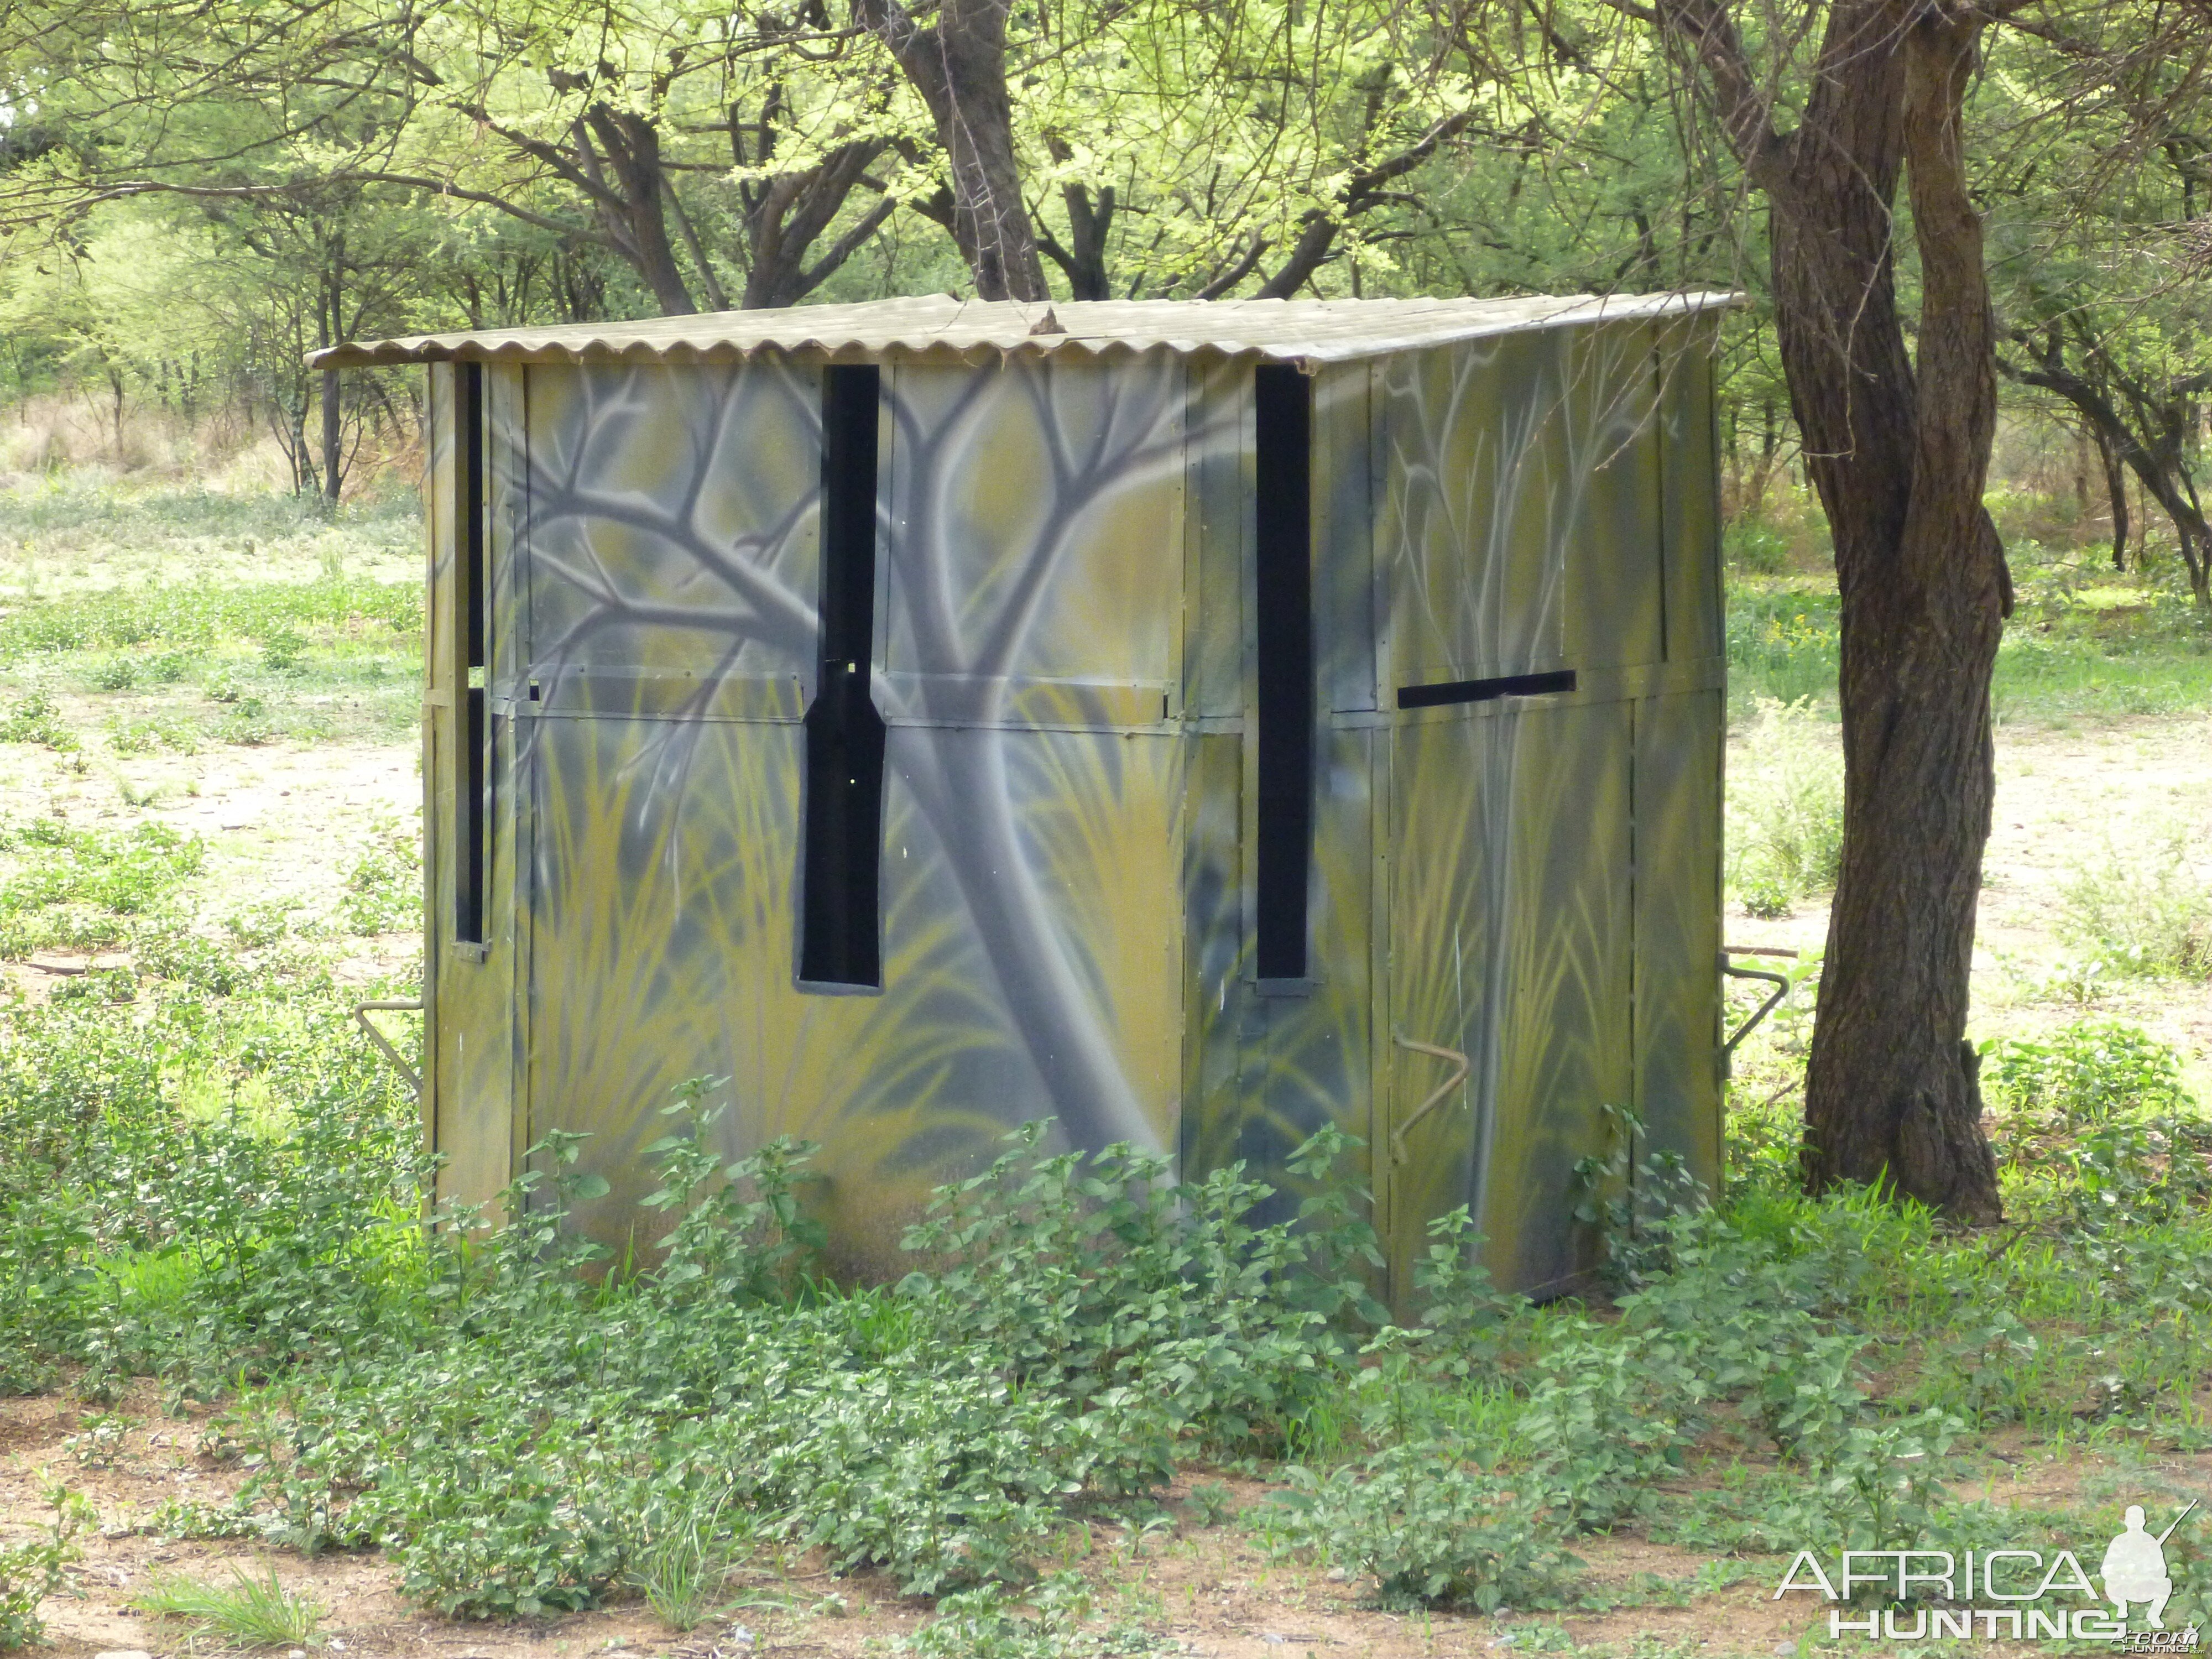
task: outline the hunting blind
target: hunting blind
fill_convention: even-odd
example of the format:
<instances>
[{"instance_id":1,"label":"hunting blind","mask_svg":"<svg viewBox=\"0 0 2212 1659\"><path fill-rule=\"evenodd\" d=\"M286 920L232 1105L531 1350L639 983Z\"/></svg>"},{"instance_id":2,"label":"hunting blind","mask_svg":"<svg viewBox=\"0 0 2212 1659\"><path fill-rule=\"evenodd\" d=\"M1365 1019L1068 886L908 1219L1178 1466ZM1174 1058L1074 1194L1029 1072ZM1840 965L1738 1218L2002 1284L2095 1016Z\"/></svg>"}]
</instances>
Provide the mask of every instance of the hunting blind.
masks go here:
<instances>
[{"instance_id":1,"label":"hunting blind","mask_svg":"<svg viewBox=\"0 0 2212 1659\"><path fill-rule=\"evenodd\" d=\"M727 1154L786 1133L819 1143L820 1208L847 1269L884 1272L932 1187L978 1168L1024 1121L1053 1118L1058 1145L1136 1144L1197 1173L1236 1161L1286 1188L1285 1155L1328 1121L1361 1136L1395 1297L1404 1299L1431 1218L1468 1204L1502 1284L1534 1291L1569 1284L1595 1259L1575 1166L1607 1151L1615 1107L1709 1183L1720 1165L1723 641L1710 348L1723 295L1620 299L983 304L943 298L422 337L335 349L319 365L429 364L425 1120L447 1197L489 1200L549 1130L586 1131L582 1162L610 1183L582 1223L617 1242L642 1217L664 1108L688 1079L718 1079Z\"/></svg>"}]
</instances>

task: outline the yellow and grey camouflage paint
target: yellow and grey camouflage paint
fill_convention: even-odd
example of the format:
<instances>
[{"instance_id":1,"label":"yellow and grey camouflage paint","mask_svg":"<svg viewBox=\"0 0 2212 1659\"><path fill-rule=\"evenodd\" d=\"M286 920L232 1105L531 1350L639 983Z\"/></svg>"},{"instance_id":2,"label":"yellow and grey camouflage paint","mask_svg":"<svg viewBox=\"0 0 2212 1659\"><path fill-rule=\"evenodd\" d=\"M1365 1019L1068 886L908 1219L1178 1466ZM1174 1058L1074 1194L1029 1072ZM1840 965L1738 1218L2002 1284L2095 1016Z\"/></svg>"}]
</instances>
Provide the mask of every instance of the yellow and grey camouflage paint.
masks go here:
<instances>
[{"instance_id":1,"label":"yellow and grey camouflage paint","mask_svg":"<svg viewBox=\"0 0 2212 1659\"><path fill-rule=\"evenodd\" d=\"M720 1130L732 1155L781 1133L819 1141L820 1203L847 1270L893 1271L898 1236L936 1184L973 1170L1016 1124L1048 1115L1071 1146L1133 1141L1201 1170L1237 1159L1285 1184L1284 1154L1328 1120L1364 1139L1394 1297L1405 1298L1431 1218L1471 1203L1502 1282L1540 1291L1590 1267L1597 1240L1573 1219L1572 1164L1604 1146L1604 1106L1629 1106L1705 1181L1717 1176L1722 650L1707 319L1537 328L1316 368L1312 467L1317 742L1310 983L1285 988L1252 975L1253 459L1250 360L1155 349L1107 360L1044 355L982 365L888 354L880 404L875 699L886 724L880 993L822 995L795 982L804 732L817 659L821 358L769 349L735 362L490 362L485 380L492 829L483 945L454 942L456 463L453 364L431 364L426 1131L445 1158L443 1196L489 1201L548 1130L586 1131L583 1160L611 1184L582 1221L617 1243L641 1221L661 1109L686 1079L728 1078ZM1572 693L1400 711L1400 686L1565 668ZM1393 1133L1448 1073L1395 1036L1466 1052L1467 1081L1395 1147Z\"/></svg>"}]
</instances>

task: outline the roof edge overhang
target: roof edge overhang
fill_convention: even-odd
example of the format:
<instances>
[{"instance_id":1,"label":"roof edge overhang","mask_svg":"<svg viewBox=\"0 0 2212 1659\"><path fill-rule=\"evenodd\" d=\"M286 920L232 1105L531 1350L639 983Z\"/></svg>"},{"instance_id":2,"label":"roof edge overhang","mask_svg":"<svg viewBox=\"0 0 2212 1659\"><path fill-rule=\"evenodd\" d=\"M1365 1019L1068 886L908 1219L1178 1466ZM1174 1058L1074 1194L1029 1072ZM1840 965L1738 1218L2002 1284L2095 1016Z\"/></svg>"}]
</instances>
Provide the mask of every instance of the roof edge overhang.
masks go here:
<instances>
[{"instance_id":1,"label":"roof edge overhang","mask_svg":"<svg viewBox=\"0 0 2212 1659\"><path fill-rule=\"evenodd\" d=\"M1054 305L995 304L989 311L1035 330L994 330L978 304L947 301L933 325L904 301L657 318L638 322L456 332L344 343L307 354L307 366L323 370L436 362L667 364L732 363L763 357L814 362L912 362L974 364L1060 356L1108 362L1159 352L1201 360L1282 362L1306 370L1487 337L1635 320L1664 320L1741 307L1748 301L1739 291L1677 291L1655 295L1532 296L1502 301L1437 302L1416 313L1404 301L1108 302L1115 313L1138 313L1155 302L1176 309L1156 332L1058 327ZM1371 327L1304 329L1321 304L1349 322L1359 307L1372 307ZM809 313L861 317L880 306L881 331L812 326ZM1218 306L1222 337L1203 337L1187 325L1203 308ZM780 331L764 326L771 319L791 325Z\"/></svg>"}]
</instances>

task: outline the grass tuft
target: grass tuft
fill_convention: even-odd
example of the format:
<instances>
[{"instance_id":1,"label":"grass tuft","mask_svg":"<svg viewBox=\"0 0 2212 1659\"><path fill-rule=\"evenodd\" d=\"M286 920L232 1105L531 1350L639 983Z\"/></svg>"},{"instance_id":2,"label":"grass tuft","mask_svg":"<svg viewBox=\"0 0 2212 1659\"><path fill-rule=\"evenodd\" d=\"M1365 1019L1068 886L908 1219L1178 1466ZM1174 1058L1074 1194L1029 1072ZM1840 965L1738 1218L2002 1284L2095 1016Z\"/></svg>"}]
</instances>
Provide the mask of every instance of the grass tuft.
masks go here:
<instances>
[{"instance_id":1,"label":"grass tuft","mask_svg":"<svg viewBox=\"0 0 2212 1659\"><path fill-rule=\"evenodd\" d=\"M695 1509L678 1516L638 1551L626 1576L630 1585L642 1594L654 1615L672 1631L686 1633L713 1620L728 1600L729 1580L746 1525L730 1534L721 1526L724 1505L718 1504L703 1516Z\"/></svg>"},{"instance_id":2,"label":"grass tuft","mask_svg":"<svg viewBox=\"0 0 2212 1659\"><path fill-rule=\"evenodd\" d=\"M178 1576L155 1576L134 1600L143 1611L187 1627L194 1639L234 1649L305 1646L312 1643L329 1609L309 1596L285 1590L270 1565L264 1577L255 1577L234 1566L231 1585L210 1584Z\"/></svg>"}]
</instances>

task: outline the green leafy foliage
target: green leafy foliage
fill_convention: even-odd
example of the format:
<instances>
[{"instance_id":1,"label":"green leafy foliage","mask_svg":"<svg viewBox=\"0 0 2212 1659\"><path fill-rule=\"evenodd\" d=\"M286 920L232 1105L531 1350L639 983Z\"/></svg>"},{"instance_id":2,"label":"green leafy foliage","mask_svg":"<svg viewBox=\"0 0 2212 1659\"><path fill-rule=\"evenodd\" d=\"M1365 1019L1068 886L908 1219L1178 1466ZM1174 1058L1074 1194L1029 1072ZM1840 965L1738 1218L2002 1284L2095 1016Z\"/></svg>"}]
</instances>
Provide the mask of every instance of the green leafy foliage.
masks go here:
<instances>
[{"instance_id":1,"label":"green leafy foliage","mask_svg":"<svg viewBox=\"0 0 2212 1659\"><path fill-rule=\"evenodd\" d=\"M1371 1230L1327 1186L1304 1205L1304 1228L1289 1221L1255 1225L1252 1214L1271 1194L1234 1166L1177 1187L1168 1160L1116 1145L1094 1155L1036 1156L1044 1126L1030 1126L1017 1147L981 1175L940 1193L905 1246L942 1264L906 1285L935 1328L1007 1356L1014 1380L1026 1390L1049 1389L1079 1407L1109 1404L1130 1423L1146 1422L1152 1445L1125 1474L1133 1489L1168 1478L1175 1440L1191 1431L1226 1451L1279 1443L1304 1397L1342 1348L1337 1315L1382 1316L1358 1274L1376 1251ZM1317 1177L1333 1170L1350 1142L1328 1128L1292 1155L1292 1170Z\"/></svg>"},{"instance_id":2,"label":"green leafy foliage","mask_svg":"<svg viewBox=\"0 0 2212 1659\"><path fill-rule=\"evenodd\" d=\"M1943 1491L1947 1448L1993 1426L2143 1423L2194 1386L2212 1293L2205 1146L2154 1043L2105 1026L1992 1050L1992 1098L2050 1117L2048 1154L2014 1167L2021 1231L1963 1242L1869 1193L1804 1199L1782 1165L1755 1161L1716 1209L1618 1113L1613 1152L1586 1168L1583 1212L1613 1253L1611 1309L1536 1308L1492 1286L1464 1210L1432 1222L1411 1324L1393 1324L1367 1289L1376 1249L1348 1138L1328 1132L1299 1152L1293 1201L1231 1170L1176 1185L1163 1160L1125 1148L1062 1154L1032 1125L988 1170L943 1190L910 1237L915 1270L896 1289L844 1290L823 1281L804 1145L732 1150L713 1079L679 1090L652 1157L665 1231L615 1258L574 1224L607 1189L567 1133L533 1149L495 1224L419 1220L428 1172L409 1101L345 1020L350 989L277 977L204 939L143 952L134 1000L0 1007L0 1130L20 1152L0 1165L0 1305L15 1388L46 1388L64 1364L94 1399L141 1371L226 1407L203 1443L248 1472L236 1505L166 1508L155 1524L185 1536L256 1536L276 1548L381 1547L417 1603L457 1618L534 1617L641 1592L672 1627L705 1621L726 1602L730 1571L764 1551L814 1548L834 1571L874 1567L903 1591L945 1598L933 1642L981 1651L1093 1653L1144 1638L1036 1576L1074 1518L1139 1514L1191 1459L1272 1460L1293 1502L1254 1504L1245 1519L1391 1605L1541 1607L1575 1597L1574 1535L1609 1527L1754 1550L1815 1534L1863 1547L1988 1532L1990 1517ZM105 1460L127 1423L93 1415L71 1451ZM1715 1447L1753 1448L1765 1471L1729 1475ZM1206 1482L1190 1509L1218 1524L1233 1500Z\"/></svg>"},{"instance_id":3,"label":"green leafy foliage","mask_svg":"<svg viewBox=\"0 0 2212 1659\"><path fill-rule=\"evenodd\" d=\"M423 900L422 852L420 830L388 821L376 825L362 851L346 866L339 908L339 917L350 933L371 935L422 926Z\"/></svg>"},{"instance_id":4,"label":"green leafy foliage","mask_svg":"<svg viewBox=\"0 0 2212 1659\"><path fill-rule=\"evenodd\" d=\"M2117 855L2079 872L2063 887L2059 934L2106 975L2144 977L2212 978L2212 892L2191 864L2193 837L2179 834L2133 855Z\"/></svg>"},{"instance_id":5,"label":"green leafy foliage","mask_svg":"<svg viewBox=\"0 0 2212 1659\"><path fill-rule=\"evenodd\" d=\"M38 744L61 753L78 748L77 740L61 720L58 706L44 693L32 692L15 702L0 719L0 742Z\"/></svg>"},{"instance_id":6,"label":"green leafy foliage","mask_svg":"<svg viewBox=\"0 0 2212 1659\"><path fill-rule=\"evenodd\" d=\"M280 625L268 630L262 640L261 650L263 664L272 672L283 674L297 668L305 654L307 642L303 635L289 626Z\"/></svg>"},{"instance_id":7,"label":"green leafy foliage","mask_svg":"<svg viewBox=\"0 0 2212 1659\"><path fill-rule=\"evenodd\" d=\"M1093 1593L1078 1574L1064 1573L1051 1576L1024 1594L991 1584L945 1597L939 1605L939 1617L902 1642L902 1650L931 1659L1073 1659L1151 1651L1163 1645L1139 1625L1106 1622L1096 1608Z\"/></svg>"},{"instance_id":8,"label":"green leafy foliage","mask_svg":"<svg viewBox=\"0 0 2212 1659\"><path fill-rule=\"evenodd\" d=\"M239 640L260 640L268 667L295 667L313 632L378 628L395 635L412 635L421 628L422 600L417 586L344 576L301 582L151 584L98 590L59 599L12 605L0 618L0 663L68 652L124 652L152 641L202 650ZM128 679L107 690L137 684L141 673L132 659L117 653L100 659L106 664L131 664Z\"/></svg>"},{"instance_id":9,"label":"green leafy foliage","mask_svg":"<svg viewBox=\"0 0 2212 1659\"><path fill-rule=\"evenodd\" d=\"M131 919L148 915L172 896L201 866L203 843L157 823L145 823L123 832L77 828L56 818L40 817L12 827L0 825L0 847L30 853L0 884L0 956L18 957L49 946L99 946L114 944L129 936Z\"/></svg>"},{"instance_id":10,"label":"green leafy foliage","mask_svg":"<svg viewBox=\"0 0 2212 1659\"><path fill-rule=\"evenodd\" d=\"M66 1566L79 1557L74 1540L95 1519L88 1501L60 1487L51 1487L46 1495L56 1515L43 1536L0 1549L0 1652L31 1646L43 1638L45 1626L36 1614L40 1602L62 1588Z\"/></svg>"},{"instance_id":11,"label":"green leafy foliage","mask_svg":"<svg viewBox=\"0 0 2212 1659\"><path fill-rule=\"evenodd\" d=\"M1770 702L1786 707L1820 702L1835 694L1840 641L1838 602L1832 589L1802 582L1738 582L1732 587L1727 613L1726 647L1729 659L1732 724L1757 716L1762 705Z\"/></svg>"},{"instance_id":12,"label":"green leafy foliage","mask_svg":"<svg viewBox=\"0 0 2212 1659\"><path fill-rule=\"evenodd\" d=\"M700 1101L717 1085L700 1079L680 1087L666 1113L681 1120L683 1127L648 1146L646 1156L657 1161L662 1185L643 1200L647 1207L674 1211L678 1219L664 1243L664 1259L654 1274L671 1302L769 1303L787 1300L828 1241L822 1224L803 1212L797 1184L814 1146L780 1136L750 1155L726 1163L706 1147L724 1108L701 1109Z\"/></svg>"},{"instance_id":13,"label":"green leafy foliage","mask_svg":"<svg viewBox=\"0 0 2212 1659\"><path fill-rule=\"evenodd\" d=\"M1323 1476L1304 1469L1291 1471L1300 1501L1292 1532L1331 1560L1373 1580L1376 1603L1398 1610L1419 1606L1468 1605L1489 1613L1505 1604L1522 1608L1558 1606L1574 1559L1565 1550L1559 1522L1540 1510L1524 1486L1464 1466L1455 1459L1455 1448L1433 1443L1400 1443Z\"/></svg>"},{"instance_id":14,"label":"green leafy foliage","mask_svg":"<svg viewBox=\"0 0 2212 1659\"><path fill-rule=\"evenodd\" d=\"M162 751L183 754L197 753L200 746L199 729L187 719L167 718L115 720L109 726L109 746L118 755L136 755Z\"/></svg>"},{"instance_id":15,"label":"green leafy foliage","mask_svg":"<svg viewBox=\"0 0 2212 1659\"><path fill-rule=\"evenodd\" d=\"M1741 520L1729 525L1724 537L1724 556L1731 566L1747 574L1771 576L1781 574L1788 565L1791 538L1778 528L1758 520Z\"/></svg>"},{"instance_id":16,"label":"green leafy foliage","mask_svg":"<svg viewBox=\"0 0 2212 1659\"><path fill-rule=\"evenodd\" d=\"M2012 1114L2011 1136L2049 1136L2100 1124L2120 1115L2157 1115L2183 1110L2191 1103L2175 1051L2136 1026L2117 1021L2086 1020L2073 1023L2043 1039L2002 1038L1984 1047L1981 1078L1985 1093Z\"/></svg>"}]
</instances>

